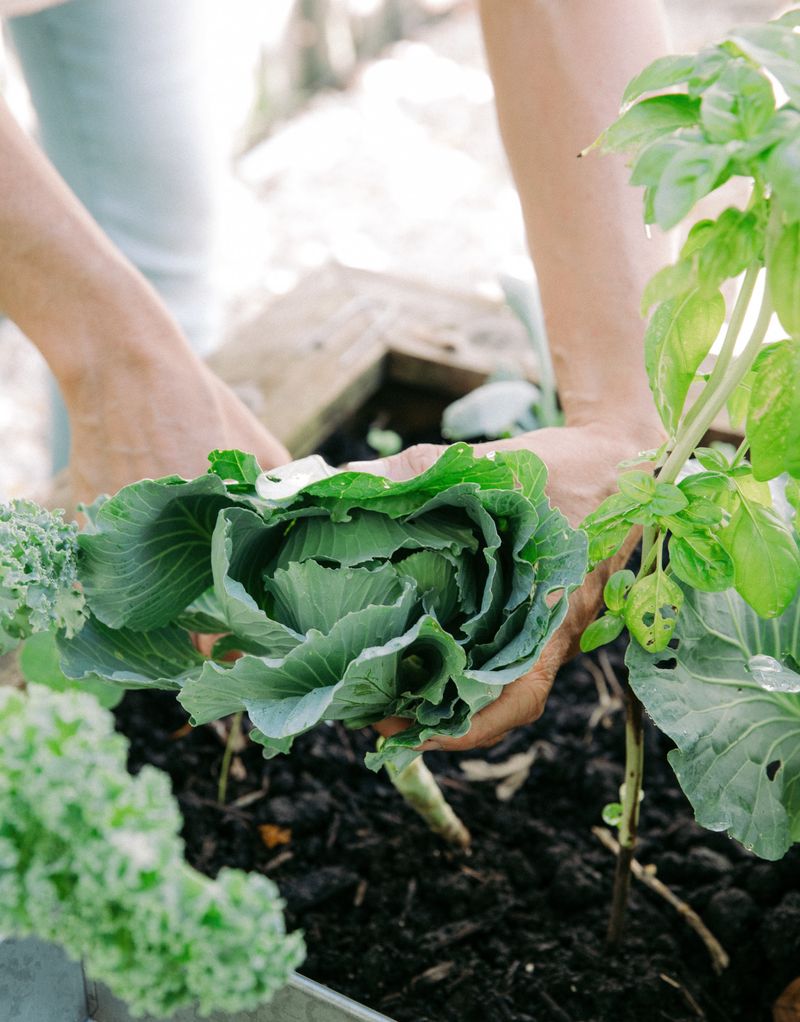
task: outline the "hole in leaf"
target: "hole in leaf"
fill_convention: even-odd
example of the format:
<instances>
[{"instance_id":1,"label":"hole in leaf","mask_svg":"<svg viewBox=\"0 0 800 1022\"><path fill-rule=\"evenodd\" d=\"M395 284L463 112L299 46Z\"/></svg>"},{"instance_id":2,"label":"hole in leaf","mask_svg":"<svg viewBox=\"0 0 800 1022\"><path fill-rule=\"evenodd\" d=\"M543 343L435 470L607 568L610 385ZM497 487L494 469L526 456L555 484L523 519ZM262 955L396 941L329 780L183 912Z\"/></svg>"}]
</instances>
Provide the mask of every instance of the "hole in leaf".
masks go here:
<instances>
[{"instance_id":1,"label":"hole in leaf","mask_svg":"<svg viewBox=\"0 0 800 1022\"><path fill-rule=\"evenodd\" d=\"M669 640L668 647L671 649L676 650L680 648L680 638L674 637Z\"/></svg>"},{"instance_id":2,"label":"hole in leaf","mask_svg":"<svg viewBox=\"0 0 800 1022\"><path fill-rule=\"evenodd\" d=\"M781 760L774 760L767 765L766 769L766 773L769 780L772 781L783 764Z\"/></svg>"},{"instance_id":3,"label":"hole in leaf","mask_svg":"<svg viewBox=\"0 0 800 1022\"><path fill-rule=\"evenodd\" d=\"M663 670L673 670L677 665L677 659L673 657L668 659L660 660L655 663L656 668Z\"/></svg>"},{"instance_id":4,"label":"hole in leaf","mask_svg":"<svg viewBox=\"0 0 800 1022\"><path fill-rule=\"evenodd\" d=\"M653 625L655 620L655 616L652 612L648 612L642 615L642 620L645 626L649 627Z\"/></svg>"}]
</instances>

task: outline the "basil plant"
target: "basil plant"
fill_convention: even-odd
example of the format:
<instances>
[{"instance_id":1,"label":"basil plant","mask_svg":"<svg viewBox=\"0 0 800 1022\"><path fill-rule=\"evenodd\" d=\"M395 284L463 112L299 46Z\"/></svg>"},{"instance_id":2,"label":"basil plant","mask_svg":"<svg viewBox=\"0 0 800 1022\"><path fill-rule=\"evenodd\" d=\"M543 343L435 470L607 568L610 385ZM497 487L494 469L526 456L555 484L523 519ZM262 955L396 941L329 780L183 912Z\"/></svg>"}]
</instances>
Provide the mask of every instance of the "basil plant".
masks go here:
<instances>
[{"instance_id":1,"label":"basil plant","mask_svg":"<svg viewBox=\"0 0 800 1022\"><path fill-rule=\"evenodd\" d=\"M458 443L423 475L401 483L358 472L335 472L312 458L271 474L262 472L253 457L236 452L213 452L209 474L189 482L175 476L131 484L93 511L91 527L80 537L79 573L90 616L79 636L60 639L63 672L74 679L103 678L130 688L173 688L196 724L245 710L266 756L289 751L294 738L324 720L338 720L355 729L394 715L409 719L410 726L367 757L369 767L403 767L414 759L416 746L433 736L466 734L472 716L531 666L566 613L568 593L582 582L587 564L586 541L545 498L546 466L529 451L475 457L471 447ZM208 661L195 650L189 632L221 633Z\"/></svg>"}]
</instances>

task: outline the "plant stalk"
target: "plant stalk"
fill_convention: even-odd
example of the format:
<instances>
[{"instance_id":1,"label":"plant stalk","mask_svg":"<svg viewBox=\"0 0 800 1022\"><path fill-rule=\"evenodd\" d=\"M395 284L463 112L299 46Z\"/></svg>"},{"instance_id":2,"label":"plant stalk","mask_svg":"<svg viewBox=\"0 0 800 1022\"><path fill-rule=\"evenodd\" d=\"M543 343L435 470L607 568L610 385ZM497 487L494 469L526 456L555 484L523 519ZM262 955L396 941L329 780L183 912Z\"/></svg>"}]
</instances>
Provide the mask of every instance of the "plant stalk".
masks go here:
<instances>
[{"instance_id":1,"label":"plant stalk","mask_svg":"<svg viewBox=\"0 0 800 1022\"><path fill-rule=\"evenodd\" d=\"M218 802L224 805L226 800L228 782L233 754L241 735L243 711L239 711L233 716L223 755L218 783L217 798Z\"/></svg>"},{"instance_id":2,"label":"plant stalk","mask_svg":"<svg viewBox=\"0 0 800 1022\"><path fill-rule=\"evenodd\" d=\"M681 425L681 430L689 429L702 412L727 371L735 352L735 348L760 270L760 264L754 263L748 268L742 281L718 357L704 389L687 413Z\"/></svg>"},{"instance_id":3,"label":"plant stalk","mask_svg":"<svg viewBox=\"0 0 800 1022\"><path fill-rule=\"evenodd\" d=\"M391 764L386 764L386 771L392 783L410 807L414 809L425 821L431 830L449 843L466 850L471 845L471 835L449 804L433 775L420 755L407 766L401 769ZM380 739L378 745L379 749L384 740Z\"/></svg>"},{"instance_id":4,"label":"plant stalk","mask_svg":"<svg viewBox=\"0 0 800 1022\"><path fill-rule=\"evenodd\" d=\"M757 320L752 333L743 351L730 365L722 378L712 387L712 380L707 385L708 397L704 391L705 402L702 412L683 430L659 475L661 481L674 482L683 466L702 439L716 416L752 365L762 346L773 311L766 284Z\"/></svg>"},{"instance_id":5,"label":"plant stalk","mask_svg":"<svg viewBox=\"0 0 800 1022\"><path fill-rule=\"evenodd\" d=\"M622 799L622 814L619 830L619 853L617 857L611 911L607 933L607 945L614 950L618 948L622 937L630 884L631 868L634 857L642 783L644 752L642 718L642 704L628 687L626 693L626 754L625 777Z\"/></svg>"}]
</instances>

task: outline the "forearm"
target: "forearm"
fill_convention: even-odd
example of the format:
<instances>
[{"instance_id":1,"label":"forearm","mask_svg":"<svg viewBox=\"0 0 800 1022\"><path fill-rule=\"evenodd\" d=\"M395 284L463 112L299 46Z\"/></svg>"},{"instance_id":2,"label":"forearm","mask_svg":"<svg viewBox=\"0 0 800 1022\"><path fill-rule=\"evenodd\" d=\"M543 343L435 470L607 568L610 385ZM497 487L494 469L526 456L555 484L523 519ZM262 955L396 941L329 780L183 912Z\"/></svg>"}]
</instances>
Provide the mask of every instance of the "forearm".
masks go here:
<instances>
[{"instance_id":1,"label":"forearm","mask_svg":"<svg viewBox=\"0 0 800 1022\"><path fill-rule=\"evenodd\" d=\"M107 359L124 370L127 361L142 360L152 345L174 345L180 353L186 345L173 321L149 285L111 244L34 144L24 135L0 99L0 309L14 321L38 347L62 385L68 388L73 380Z\"/></svg>"},{"instance_id":2,"label":"forearm","mask_svg":"<svg viewBox=\"0 0 800 1022\"><path fill-rule=\"evenodd\" d=\"M521 201L530 247L535 261L561 401L569 424L623 420L646 437L658 429L643 367L642 339L644 328L638 305L645 281L670 259L669 240L659 235L648 241L642 225L640 193L627 184L628 170L618 157L576 157L617 116L620 97L628 80L649 61L667 51L660 7L654 0L631 4L625 0L481 0L481 14L489 63L494 83L500 128Z\"/></svg>"}]
</instances>

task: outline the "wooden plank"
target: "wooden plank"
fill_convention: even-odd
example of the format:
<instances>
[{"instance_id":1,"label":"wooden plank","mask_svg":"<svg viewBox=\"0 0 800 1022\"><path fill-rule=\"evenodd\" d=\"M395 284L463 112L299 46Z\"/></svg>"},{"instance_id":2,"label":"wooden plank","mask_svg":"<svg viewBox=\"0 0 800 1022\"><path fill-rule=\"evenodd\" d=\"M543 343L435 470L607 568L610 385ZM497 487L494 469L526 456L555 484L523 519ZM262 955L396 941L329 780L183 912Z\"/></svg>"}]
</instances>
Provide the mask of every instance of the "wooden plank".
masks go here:
<instances>
[{"instance_id":1,"label":"wooden plank","mask_svg":"<svg viewBox=\"0 0 800 1022\"><path fill-rule=\"evenodd\" d=\"M535 358L520 324L506 308L481 297L445 292L425 284L330 264L306 278L294 291L270 304L263 312L234 331L229 341L208 360L211 368L234 389L262 422L298 456L310 452L371 396L384 380L397 380L460 397L498 370L519 372L535 380L538 376Z\"/></svg>"}]
</instances>

